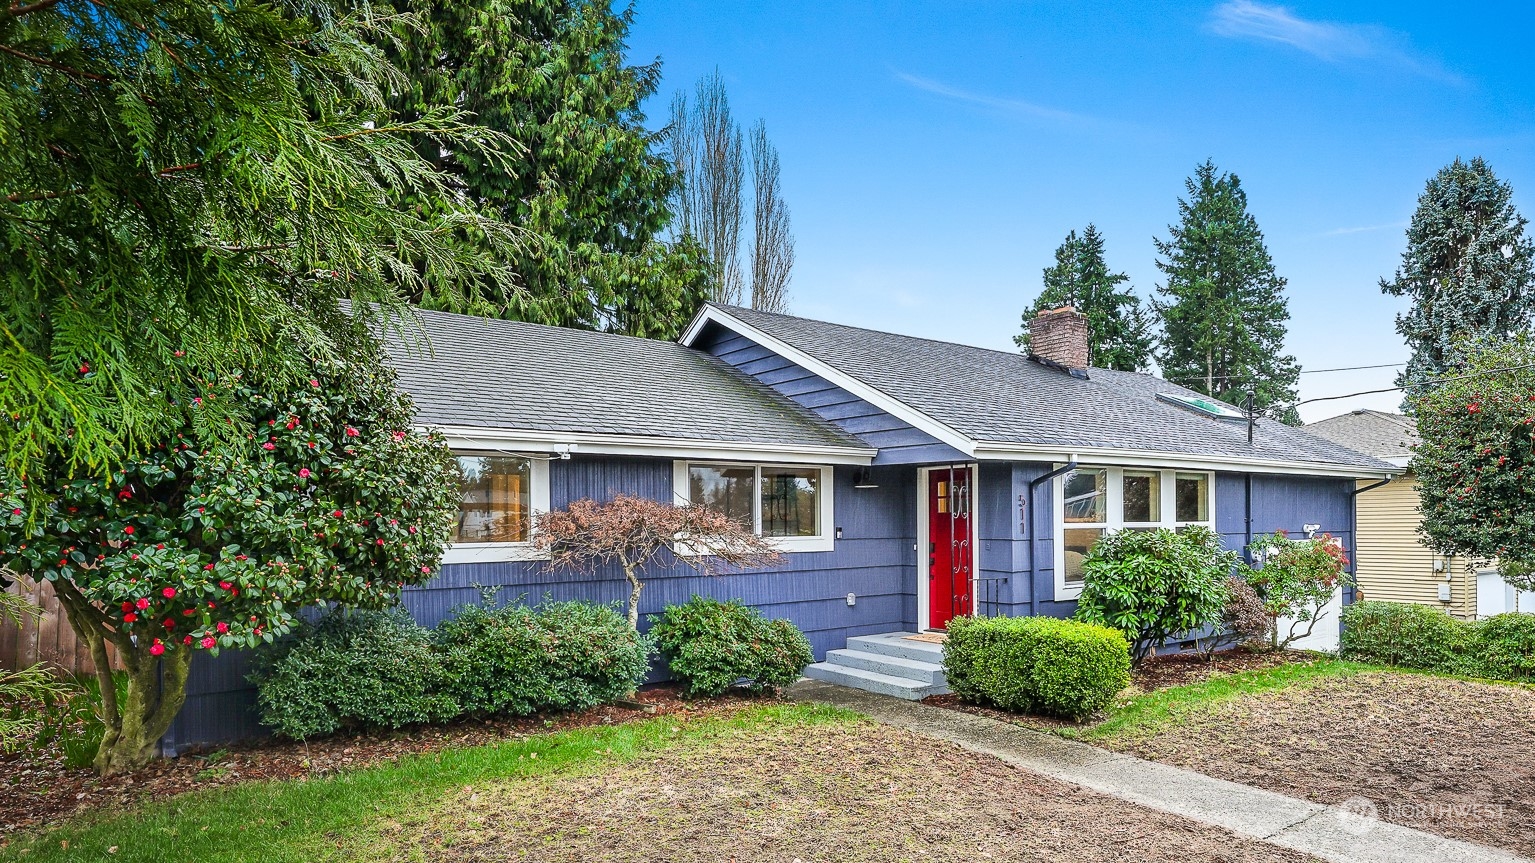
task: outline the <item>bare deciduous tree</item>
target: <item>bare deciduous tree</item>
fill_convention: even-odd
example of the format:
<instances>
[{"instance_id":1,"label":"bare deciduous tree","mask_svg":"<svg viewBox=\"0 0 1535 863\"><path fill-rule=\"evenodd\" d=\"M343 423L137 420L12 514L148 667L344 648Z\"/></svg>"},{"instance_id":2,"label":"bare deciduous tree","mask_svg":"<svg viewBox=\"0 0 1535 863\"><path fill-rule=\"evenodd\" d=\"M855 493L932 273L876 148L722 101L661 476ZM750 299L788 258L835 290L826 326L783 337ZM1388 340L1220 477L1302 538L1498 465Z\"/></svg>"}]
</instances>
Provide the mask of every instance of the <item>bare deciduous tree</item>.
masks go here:
<instances>
[{"instance_id":1,"label":"bare deciduous tree","mask_svg":"<svg viewBox=\"0 0 1535 863\"><path fill-rule=\"evenodd\" d=\"M709 255L713 279L713 300L736 305L743 299L744 287L739 258L745 166L742 135L731 114L723 80L717 70L697 83L694 102L690 104L686 93L679 91L671 104L672 155L682 180L677 195L676 209L680 233L696 239Z\"/></svg>"},{"instance_id":2,"label":"bare deciduous tree","mask_svg":"<svg viewBox=\"0 0 1535 863\"><path fill-rule=\"evenodd\" d=\"M587 498L573 502L565 510L537 514L534 535L537 546L549 553L549 568L590 572L604 564L616 564L623 572L631 587L627 610L629 623L637 628L639 600L643 586L639 575L664 553L706 575L718 574L721 564L733 567L752 567L775 564L781 557L770 543L719 511L695 505L680 506L628 495L618 495L604 504Z\"/></svg>"},{"instance_id":3,"label":"bare deciduous tree","mask_svg":"<svg viewBox=\"0 0 1535 863\"><path fill-rule=\"evenodd\" d=\"M760 119L751 132L750 143L754 197L754 238L752 250L752 305L755 309L780 313L787 311L787 290L795 255L789 212L782 196L779 158L776 148L768 138L764 124Z\"/></svg>"},{"instance_id":4,"label":"bare deciduous tree","mask_svg":"<svg viewBox=\"0 0 1535 863\"><path fill-rule=\"evenodd\" d=\"M671 105L671 140L673 160L681 180L674 204L677 231L696 240L708 253L713 281L712 300L733 305L748 299L754 309L777 312L787 311L787 289L795 255L789 212L782 195L779 157L760 120L751 130L750 145L753 232L748 283L741 264L740 241L746 204L746 149L740 127L732 117L722 77L717 71L699 80L692 98L679 90Z\"/></svg>"}]
</instances>

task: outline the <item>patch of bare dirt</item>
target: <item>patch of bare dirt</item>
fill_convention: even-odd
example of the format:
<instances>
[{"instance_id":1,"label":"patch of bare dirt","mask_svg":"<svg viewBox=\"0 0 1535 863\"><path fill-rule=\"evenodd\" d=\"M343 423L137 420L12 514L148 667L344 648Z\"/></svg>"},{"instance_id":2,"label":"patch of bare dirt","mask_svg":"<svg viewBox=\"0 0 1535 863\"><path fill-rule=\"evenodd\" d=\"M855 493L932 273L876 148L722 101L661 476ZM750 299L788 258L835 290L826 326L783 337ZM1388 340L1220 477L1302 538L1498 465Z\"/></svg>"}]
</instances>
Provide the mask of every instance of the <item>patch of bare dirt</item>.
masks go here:
<instances>
[{"instance_id":1,"label":"patch of bare dirt","mask_svg":"<svg viewBox=\"0 0 1535 863\"><path fill-rule=\"evenodd\" d=\"M358 838L377 850L392 846L394 859L473 863L511 860L562 863L649 860L688 863L707 861L951 861L1024 860L1210 863L1311 860L1307 856L1071 786L938 741L866 722L740 729L703 745L684 745L638 760L580 774L505 781L484 787L466 787L428 809L378 823L375 835Z\"/></svg>"},{"instance_id":2,"label":"patch of bare dirt","mask_svg":"<svg viewBox=\"0 0 1535 863\"><path fill-rule=\"evenodd\" d=\"M1535 689L1398 673L1371 672L1343 677L1320 678L1305 684L1216 703L1150 735L1100 742L1105 746L1229 780L1327 804L1363 798L1371 802L1383 820L1535 856Z\"/></svg>"},{"instance_id":3,"label":"patch of bare dirt","mask_svg":"<svg viewBox=\"0 0 1535 863\"><path fill-rule=\"evenodd\" d=\"M6 837L20 830L45 827L87 808L120 807L199 789L252 781L299 778L364 767L408 755L456 747L473 746L573 728L643 720L658 715L677 715L682 718L730 712L764 701L760 698L730 697L708 700L683 700L672 687L644 690L635 697L646 706L646 711L608 705L577 713L415 727L388 732L342 734L306 743L267 739L160 761L132 774L103 779L88 769L68 769L58 748L0 755L0 848L7 843Z\"/></svg>"}]
</instances>

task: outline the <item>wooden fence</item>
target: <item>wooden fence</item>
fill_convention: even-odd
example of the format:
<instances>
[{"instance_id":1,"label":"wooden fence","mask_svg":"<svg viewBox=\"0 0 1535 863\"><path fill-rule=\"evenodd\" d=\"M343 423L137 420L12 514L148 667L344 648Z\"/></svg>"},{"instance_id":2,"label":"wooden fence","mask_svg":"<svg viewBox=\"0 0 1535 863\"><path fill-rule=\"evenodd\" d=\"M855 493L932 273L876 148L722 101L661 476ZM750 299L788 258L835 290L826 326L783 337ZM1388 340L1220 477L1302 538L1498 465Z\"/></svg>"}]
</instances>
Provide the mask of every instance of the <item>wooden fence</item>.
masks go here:
<instances>
[{"instance_id":1,"label":"wooden fence","mask_svg":"<svg viewBox=\"0 0 1535 863\"><path fill-rule=\"evenodd\" d=\"M87 645L78 639L49 583L34 585L23 579L17 579L6 592L25 596L44 611L41 617L28 617L19 629L9 621L0 621L0 668L16 669L42 662L68 673L94 673L95 668Z\"/></svg>"}]
</instances>

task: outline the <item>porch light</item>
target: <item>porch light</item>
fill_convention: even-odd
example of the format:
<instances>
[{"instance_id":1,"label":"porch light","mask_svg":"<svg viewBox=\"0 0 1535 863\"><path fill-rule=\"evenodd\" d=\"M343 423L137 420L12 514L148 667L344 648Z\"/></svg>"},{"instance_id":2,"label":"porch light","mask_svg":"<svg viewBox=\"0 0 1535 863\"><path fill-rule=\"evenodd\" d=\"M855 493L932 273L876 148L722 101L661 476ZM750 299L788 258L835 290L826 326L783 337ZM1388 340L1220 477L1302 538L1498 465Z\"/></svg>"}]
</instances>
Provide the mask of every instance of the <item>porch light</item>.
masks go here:
<instances>
[{"instance_id":1,"label":"porch light","mask_svg":"<svg viewBox=\"0 0 1535 863\"><path fill-rule=\"evenodd\" d=\"M870 489L879 488L878 483L874 482L872 478L870 469L862 466L856 474L853 487L856 489Z\"/></svg>"}]
</instances>

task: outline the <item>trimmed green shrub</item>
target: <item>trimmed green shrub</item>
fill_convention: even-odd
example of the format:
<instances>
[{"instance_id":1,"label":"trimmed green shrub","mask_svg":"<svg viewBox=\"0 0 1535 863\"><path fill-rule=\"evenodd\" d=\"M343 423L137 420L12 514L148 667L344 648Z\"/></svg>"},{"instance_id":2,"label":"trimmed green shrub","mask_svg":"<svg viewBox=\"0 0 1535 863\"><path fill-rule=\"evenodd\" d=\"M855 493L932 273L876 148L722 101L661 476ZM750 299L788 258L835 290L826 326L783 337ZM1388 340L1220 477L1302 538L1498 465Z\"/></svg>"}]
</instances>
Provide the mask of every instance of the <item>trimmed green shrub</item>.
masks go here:
<instances>
[{"instance_id":1,"label":"trimmed green shrub","mask_svg":"<svg viewBox=\"0 0 1535 863\"><path fill-rule=\"evenodd\" d=\"M1471 655L1477 636L1477 624L1454 618L1441 609L1424 605L1362 600L1345 607L1342 613L1343 629L1340 641L1340 655L1344 658L1364 662L1446 672L1467 672L1469 664L1476 664Z\"/></svg>"},{"instance_id":2,"label":"trimmed green shrub","mask_svg":"<svg viewBox=\"0 0 1535 863\"><path fill-rule=\"evenodd\" d=\"M686 604L668 606L661 615L650 615L650 633L687 697L719 695L737 683L744 682L754 691L779 689L796 681L804 667L814 662L812 648L803 633L787 620L767 620L756 610L736 600L725 602L694 595Z\"/></svg>"},{"instance_id":3,"label":"trimmed green shrub","mask_svg":"<svg viewBox=\"0 0 1535 863\"><path fill-rule=\"evenodd\" d=\"M337 609L279 642L272 651L257 653L251 680L257 684L260 720L284 736L303 740L351 727L399 728L408 724L449 720L460 713L455 699L444 691L447 680L441 657L435 649L431 631L416 624L402 608L381 612Z\"/></svg>"},{"instance_id":4,"label":"trimmed green shrub","mask_svg":"<svg viewBox=\"0 0 1535 863\"><path fill-rule=\"evenodd\" d=\"M959 617L950 621L944 652L944 666L950 691L965 700L994 706L1009 711L1082 719L1100 710L1130 683L1130 645L1120 630L1095 624L1045 617L992 618Z\"/></svg>"},{"instance_id":5,"label":"trimmed green shrub","mask_svg":"<svg viewBox=\"0 0 1535 863\"><path fill-rule=\"evenodd\" d=\"M569 711L585 709L632 693L646 674L651 650L650 639L637 633L613 607L573 601L545 603L536 607L517 604L491 608L470 605L459 610L456 616L439 624L436 635L448 678L447 689L464 712L477 715L507 714L524 715L548 710Z\"/></svg>"},{"instance_id":6,"label":"trimmed green shrub","mask_svg":"<svg viewBox=\"0 0 1535 863\"><path fill-rule=\"evenodd\" d=\"M1470 657L1464 664L1463 673L1491 679L1525 682L1535 682L1535 614L1514 612L1497 615L1475 623L1475 637Z\"/></svg>"},{"instance_id":7,"label":"trimmed green shrub","mask_svg":"<svg viewBox=\"0 0 1535 863\"><path fill-rule=\"evenodd\" d=\"M1082 563L1084 583L1075 615L1076 620L1116 628L1131 642L1133 662L1137 664L1169 640L1220 622L1227 602L1226 581L1239 557L1224 548L1218 535L1206 527L1194 525L1178 531L1160 529L1147 531L1128 529L1108 533L1095 543Z\"/></svg>"}]
</instances>

